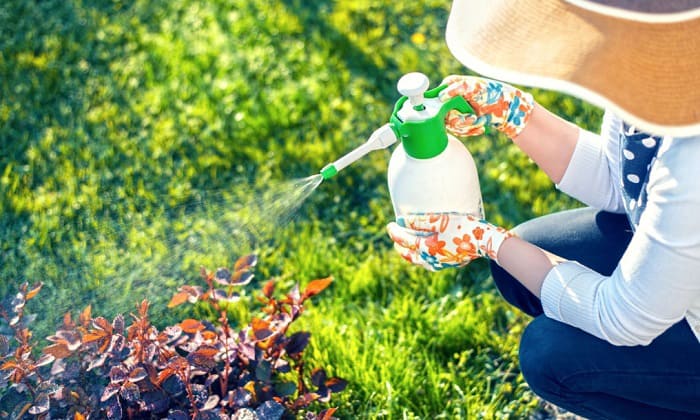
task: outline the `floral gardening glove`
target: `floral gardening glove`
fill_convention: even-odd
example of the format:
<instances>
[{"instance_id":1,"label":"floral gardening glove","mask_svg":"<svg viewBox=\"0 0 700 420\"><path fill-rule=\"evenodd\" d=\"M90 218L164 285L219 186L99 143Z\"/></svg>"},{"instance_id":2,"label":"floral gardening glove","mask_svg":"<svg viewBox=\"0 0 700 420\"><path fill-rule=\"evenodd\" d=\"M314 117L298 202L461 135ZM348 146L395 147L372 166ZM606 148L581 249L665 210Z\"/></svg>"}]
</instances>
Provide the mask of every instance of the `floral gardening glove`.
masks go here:
<instances>
[{"instance_id":1,"label":"floral gardening glove","mask_svg":"<svg viewBox=\"0 0 700 420\"><path fill-rule=\"evenodd\" d=\"M445 101L460 94L474 109L475 114L462 114L455 110L449 112L446 118L446 128L454 135L458 137L465 137L483 134L486 127L492 127L502 132L512 139L522 132L528 121L534 108L534 101L533 96L510 85L489 79L470 76L452 76L444 79L442 83L449 85L440 92L440 100Z\"/></svg>"},{"instance_id":2,"label":"floral gardening glove","mask_svg":"<svg viewBox=\"0 0 700 420\"><path fill-rule=\"evenodd\" d=\"M435 271L450 267L461 267L480 257L485 257L495 260L501 243L514 235L507 230L470 215L455 213L428 213L400 217L398 223L392 222L386 227L391 239L395 242L394 246L403 258L414 264L422 266L431 271Z\"/></svg>"}]
</instances>

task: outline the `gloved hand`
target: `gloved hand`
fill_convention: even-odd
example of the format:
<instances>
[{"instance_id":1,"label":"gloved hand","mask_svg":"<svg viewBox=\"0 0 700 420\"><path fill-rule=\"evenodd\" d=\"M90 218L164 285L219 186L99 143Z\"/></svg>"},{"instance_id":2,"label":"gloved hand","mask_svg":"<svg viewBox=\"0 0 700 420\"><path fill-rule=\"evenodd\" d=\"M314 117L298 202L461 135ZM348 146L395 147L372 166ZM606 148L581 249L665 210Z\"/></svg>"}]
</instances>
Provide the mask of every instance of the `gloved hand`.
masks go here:
<instances>
[{"instance_id":1,"label":"gloved hand","mask_svg":"<svg viewBox=\"0 0 700 420\"><path fill-rule=\"evenodd\" d=\"M530 94L504 83L489 79L471 76L459 76L453 75L444 79L442 83L449 85L440 92L440 99L444 101L460 94L474 109L475 115L467 114L462 114L454 110L449 113L446 118L446 129L457 137L463 137L479 135L484 133L486 127L492 127L502 132L512 139L522 132L528 121L534 108L534 99Z\"/></svg>"},{"instance_id":2,"label":"gloved hand","mask_svg":"<svg viewBox=\"0 0 700 420\"><path fill-rule=\"evenodd\" d=\"M435 271L450 267L461 267L480 257L485 257L496 260L499 248L504 240L515 235L508 231L470 215L455 213L428 213L400 217L398 223L392 222L387 227L387 231L394 242L394 246L403 258L414 264L422 266L431 271Z\"/></svg>"}]
</instances>

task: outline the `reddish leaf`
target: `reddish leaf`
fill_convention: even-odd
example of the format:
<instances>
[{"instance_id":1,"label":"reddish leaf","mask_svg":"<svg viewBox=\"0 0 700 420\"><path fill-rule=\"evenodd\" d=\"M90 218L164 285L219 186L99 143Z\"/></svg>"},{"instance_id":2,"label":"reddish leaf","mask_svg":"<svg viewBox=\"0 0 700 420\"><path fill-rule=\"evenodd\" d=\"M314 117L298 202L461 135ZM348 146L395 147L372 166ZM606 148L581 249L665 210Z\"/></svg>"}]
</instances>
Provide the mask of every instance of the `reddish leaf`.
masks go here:
<instances>
[{"instance_id":1,"label":"reddish leaf","mask_svg":"<svg viewBox=\"0 0 700 420\"><path fill-rule=\"evenodd\" d=\"M324 369L321 368L317 368L312 371L311 378L312 384L316 386L316 387L320 387L325 384L326 380L326 373Z\"/></svg>"},{"instance_id":2,"label":"reddish leaf","mask_svg":"<svg viewBox=\"0 0 700 420\"><path fill-rule=\"evenodd\" d=\"M196 286L184 285L178 290L188 293L190 296L190 302L192 303L196 302L196 300L202 293L202 289L200 286Z\"/></svg>"},{"instance_id":3,"label":"reddish leaf","mask_svg":"<svg viewBox=\"0 0 700 420\"><path fill-rule=\"evenodd\" d=\"M256 331L265 329L269 329L270 325L271 324L267 321L260 318L254 317L251 322L251 326L254 332Z\"/></svg>"},{"instance_id":4,"label":"reddish leaf","mask_svg":"<svg viewBox=\"0 0 700 420\"><path fill-rule=\"evenodd\" d=\"M274 292L275 284L274 280L268 280L270 281L266 282L262 289L262 291L265 297L270 298L271 298Z\"/></svg>"},{"instance_id":5,"label":"reddish leaf","mask_svg":"<svg viewBox=\"0 0 700 420\"><path fill-rule=\"evenodd\" d=\"M216 340L218 336L216 332L207 330L206 330L201 333L204 340L209 341Z\"/></svg>"},{"instance_id":6,"label":"reddish leaf","mask_svg":"<svg viewBox=\"0 0 700 420\"><path fill-rule=\"evenodd\" d=\"M34 404L29 410L29 414L33 415L37 415L45 413L49 410L50 406L50 400L48 394L42 392L35 397Z\"/></svg>"},{"instance_id":7,"label":"reddish leaf","mask_svg":"<svg viewBox=\"0 0 700 420\"><path fill-rule=\"evenodd\" d=\"M246 285L250 283L254 277L254 274L248 271L237 271L233 276L231 280L231 284L234 285L241 286Z\"/></svg>"},{"instance_id":8,"label":"reddish leaf","mask_svg":"<svg viewBox=\"0 0 700 420\"><path fill-rule=\"evenodd\" d=\"M160 385L168 378L174 374L175 374L175 370L170 368L165 368L165 369L158 373L156 384Z\"/></svg>"},{"instance_id":9,"label":"reddish leaf","mask_svg":"<svg viewBox=\"0 0 700 420\"><path fill-rule=\"evenodd\" d=\"M202 346L194 352L192 353L201 357L212 358L218 354L218 349L214 347L208 346Z\"/></svg>"},{"instance_id":10,"label":"reddish leaf","mask_svg":"<svg viewBox=\"0 0 700 420\"><path fill-rule=\"evenodd\" d=\"M148 375L145 369L141 367L136 367L136 368L132 370L129 374L129 381L135 383L136 383L146 378Z\"/></svg>"},{"instance_id":11,"label":"reddish leaf","mask_svg":"<svg viewBox=\"0 0 700 420\"><path fill-rule=\"evenodd\" d=\"M57 359L62 359L70 356L72 353L65 344L61 343L56 343L58 344L51 345L44 348L44 353L49 354L53 356Z\"/></svg>"},{"instance_id":12,"label":"reddish leaf","mask_svg":"<svg viewBox=\"0 0 700 420\"><path fill-rule=\"evenodd\" d=\"M146 318L149 306L149 302L145 299L144 298L138 307L139 311L139 314L141 318Z\"/></svg>"},{"instance_id":13,"label":"reddish leaf","mask_svg":"<svg viewBox=\"0 0 700 420\"><path fill-rule=\"evenodd\" d=\"M93 326L98 329L111 333L112 331L112 326L110 322L106 319L103 317L98 317L94 319L93 320Z\"/></svg>"},{"instance_id":14,"label":"reddish leaf","mask_svg":"<svg viewBox=\"0 0 700 420\"><path fill-rule=\"evenodd\" d=\"M112 335L102 330L94 330L83 335L82 338L82 342L85 344L89 344L89 343L103 339L109 338Z\"/></svg>"},{"instance_id":15,"label":"reddish leaf","mask_svg":"<svg viewBox=\"0 0 700 420\"><path fill-rule=\"evenodd\" d=\"M253 267L257 264L257 256L253 254L248 255L239 258L234 265L234 271L238 271L247 269Z\"/></svg>"},{"instance_id":16,"label":"reddish leaf","mask_svg":"<svg viewBox=\"0 0 700 420\"><path fill-rule=\"evenodd\" d=\"M185 333L195 333L198 331L204 330L205 326L199 321L194 319L184 319L180 324L180 326Z\"/></svg>"},{"instance_id":17,"label":"reddish leaf","mask_svg":"<svg viewBox=\"0 0 700 420\"><path fill-rule=\"evenodd\" d=\"M212 299L216 301L226 301L228 300L228 296L225 291L218 289L214 289L212 295Z\"/></svg>"},{"instance_id":18,"label":"reddish leaf","mask_svg":"<svg viewBox=\"0 0 700 420\"><path fill-rule=\"evenodd\" d=\"M70 328L74 325L72 320L70 312L66 312L64 315L63 319L63 323L64 327L69 328Z\"/></svg>"},{"instance_id":19,"label":"reddish leaf","mask_svg":"<svg viewBox=\"0 0 700 420\"><path fill-rule=\"evenodd\" d=\"M285 347L286 352L291 356L294 356L300 353L305 349L309 342L310 337L310 333L301 331L293 334L289 339Z\"/></svg>"},{"instance_id":20,"label":"reddish leaf","mask_svg":"<svg viewBox=\"0 0 700 420\"><path fill-rule=\"evenodd\" d=\"M105 388L101 396L100 400L103 402L107 401L119 392L120 388L119 384L109 383Z\"/></svg>"},{"instance_id":21,"label":"reddish leaf","mask_svg":"<svg viewBox=\"0 0 700 420\"><path fill-rule=\"evenodd\" d=\"M212 410L216 408L220 400L220 399L218 395L210 395L207 400L204 404L202 408L202 410Z\"/></svg>"},{"instance_id":22,"label":"reddish leaf","mask_svg":"<svg viewBox=\"0 0 700 420\"><path fill-rule=\"evenodd\" d=\"M16 362L12 361L6 361L1 367L0 365L0 370L4 370L13 369L17 367L18 366Z\"/></svg>"},{"instance_id":23,"label":"reddish leaf","mask_svg":"<svg viewBox=\"0 0 700 420\"><path fill-rule=\"evenodd\" d=\"M79 317L79 321L82 326L86 328L90 325L91 319L91 305L89 305L80 313Z\"/></svg>"},{"instance_id":24,"label":"reddish leaf","mask_svg":"<svg viewBox=\"0 0 700 420\"><path fill-rule=\"evenodd\" d=\"M124 382L127 378L128 373L125 368L124 368L120 366L113 366L110 371L109 373L110 381L113 383L120 383Z\"/></svg>"},{"instance_id":25,"label":"reddish leaf","mask_svg":"<svg viewBox=\"0 0 700 420\"><path fill-rule=\"evenodd\" d=\"M328 278L314 280L309 283L304 291L303 296L306 298L314 296L318 294L329 286L333 279L332 277L326 277Z\"/></svg>"},{"instance_id":26,"label":"reddish leaf","mask_svg":"<svg viewBox=\"0 0 700 420\"><path fill-rule=\"evenodd\" d=\"M41 289L44 283L40 282L33 286L33 288L26 293L25 300L27 301L31 299L36 296Z\"/></svg>"},{"instance_id":27,"label":"reddish leaf","mask_svg":"<svg viewBox=\"0 0 700 420\"><path fill-rule=\"evenodd\" d=\"M79 334L74 331L60 330L55 335L60 338L59 342L65 344L71 352L77 350L80 346L81 342L81 338Z\"/></svg>"},{"instance_id":28,"label":"reddish leaf","mask_svg":"<svg viewBox=\"0 0 700 420\"><path fill-rule=\"evenodd\" d=\"M121 397L128 402L133 403L140 399L140 391L138 385L128 381L122 385L120 392Z\"/></svg>"},{"instance_id":29,"label":"reddish leaf","mask_svg":"<svg viewBox=\"0 0 700 420\"><path fill-rule=\"evenodd\" d=\"M318 420L331 420L333 415L337 410L337 408L333 407L331 407L319 413L318 418Z\"/></svg>"},{"instance_id":30,"label":"reddish leaf","mask_svg":"<svg viewBox=\"0 0 700 420\"><path fill-rule=\"evenodd\" d=\"M231 281L232 277L231 273L228 269L224 268L220 268L216 270L216 271L214 279L217 283L224 285L229 285Z\"/></svg>"},{"instance_id":31,"label":"reddish leaf","mask_svg":"<svg viewBox=\"0 0 700 420\"><path fill-rule=\"evenodd\" d=\"M44 366L49 364L55 360L54 356L50 354L43 354L35 364L36 367L39 367Z\"/></svg>"},{"instance_id":32,"label":"reddish leaf","mask_svg":"<svg viewBox=\"0 0 700 420\"><path fill-rule=\"evenodd\" d=\"M120 314L113 319L112 323L113 333L118 334L123 334L125 327L125 322L124 317Z\"/></svg>"},{"instance_id":33,"label":"reddish leaf","mask_svg":"<svg viewBox=\"0 0 700 420\"><path fill-rule=\"evenodd\" d=\"M186 292L181 291L174 295L173 297L168 304L167 307L170 308L177 306L187 301L190 295Z\"/></svg>"},{"instance_id":34,"label":"reddish leaf","mask_svg":"<svg viewBox=\"0 0 700 420\"><path fill-rule=\"evenodd\" d=\"M347 381L343 379L335 377L334 377L332 378L331 378L325 382L325 386L333 392L340 392L345 389L347 385Z\"/></svg>"}]
</instances>

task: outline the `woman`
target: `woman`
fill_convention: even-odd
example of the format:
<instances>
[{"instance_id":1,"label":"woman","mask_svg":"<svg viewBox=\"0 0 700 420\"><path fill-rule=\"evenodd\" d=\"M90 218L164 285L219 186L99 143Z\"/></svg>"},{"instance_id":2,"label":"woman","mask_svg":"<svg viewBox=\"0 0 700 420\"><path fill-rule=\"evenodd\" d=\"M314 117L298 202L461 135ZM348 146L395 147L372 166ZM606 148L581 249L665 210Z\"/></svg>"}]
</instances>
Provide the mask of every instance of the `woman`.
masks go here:
<instances>
[{"instance_id":1,"label":"woman","mask_svg":"<svg viewBox=\"0 0 700 420\"><path fill-rule=\"evenodd\" d=\"M505 299L534 317L520 343L520 367L530 387L541 397L576 414L592 418L700 418L700 0L641 1L637 0L496 0L490 1L456 0L447 27L447 46L464 65L479 73L504 81L559 90L578 96L607 109L600 134L591 133L561 119L536 104L531 95L503 82L470 76L449 76L443 97L462 95L473 107L475 115L449 115L445 123L456 136L479 135L489 126L504 133L539 165L559 189L590 206L534 219L509 232L465 214L408 214L387 228L403 258L432 270L465 265L477 257L491 257L493 278Z\"/></svg>"}]
</instances>

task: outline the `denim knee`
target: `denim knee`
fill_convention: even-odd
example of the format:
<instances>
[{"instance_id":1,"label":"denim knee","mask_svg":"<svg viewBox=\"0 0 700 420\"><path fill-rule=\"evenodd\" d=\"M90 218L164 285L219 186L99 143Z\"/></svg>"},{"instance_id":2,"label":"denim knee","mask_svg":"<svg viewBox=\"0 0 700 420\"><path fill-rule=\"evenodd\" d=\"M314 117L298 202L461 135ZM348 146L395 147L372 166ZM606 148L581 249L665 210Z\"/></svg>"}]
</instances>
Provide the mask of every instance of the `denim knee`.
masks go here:
<instances>
[{"instance_id":1,"label":"denim knee","mask_svg":"<svg viewBox=\"0 0 700 420\"><path fill-rule=\"evenodd\" d=\"M557 344L562 338L557 331L561 326L561 324L541 314L527 326L521 338L519 352L520 368L525 379L532 391L541 397L549 401L557 400L562 392L561 385L557 379L561 373L558 367L565 363L568 357Z\"/></svg>"}]
</instances>

